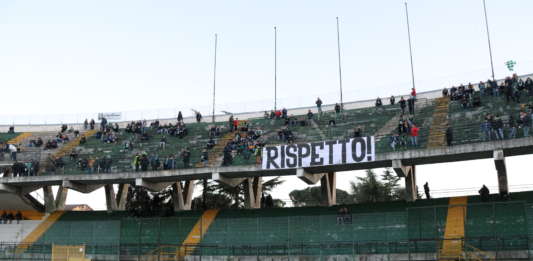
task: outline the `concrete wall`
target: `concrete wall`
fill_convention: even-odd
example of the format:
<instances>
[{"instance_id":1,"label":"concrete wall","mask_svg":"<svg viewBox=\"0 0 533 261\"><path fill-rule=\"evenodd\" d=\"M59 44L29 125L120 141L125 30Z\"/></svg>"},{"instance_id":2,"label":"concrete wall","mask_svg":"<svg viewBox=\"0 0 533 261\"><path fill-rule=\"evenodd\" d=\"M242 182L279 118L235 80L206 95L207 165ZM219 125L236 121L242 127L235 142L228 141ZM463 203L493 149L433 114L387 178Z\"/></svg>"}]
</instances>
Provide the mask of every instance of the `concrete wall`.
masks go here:
<instances>
[{"instance_id":1,"label":"concrete wall","mask_svg":"<svg viewBox=\"0 0 533 261\"><path fill-rule=\"evenodd\" d=\"M0 242L20 243L20 242L39 225L43 221L37 220L22 220L19 225L14 220L12 224L0 224Z\"/></svg>"}]
</instances>

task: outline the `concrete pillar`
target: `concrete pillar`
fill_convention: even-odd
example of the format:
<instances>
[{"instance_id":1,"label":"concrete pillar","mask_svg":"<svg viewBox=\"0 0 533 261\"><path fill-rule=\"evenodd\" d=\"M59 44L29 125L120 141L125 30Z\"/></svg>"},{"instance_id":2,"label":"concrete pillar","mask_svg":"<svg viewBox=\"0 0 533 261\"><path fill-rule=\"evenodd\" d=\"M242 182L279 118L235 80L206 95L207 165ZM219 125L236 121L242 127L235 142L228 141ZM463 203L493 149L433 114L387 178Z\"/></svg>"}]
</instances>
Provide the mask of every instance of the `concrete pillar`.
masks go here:
<instances>
[{"instance_id":1,"label":"concrete pillar","mask_svg":"<svg viewBox=\"0 0 533 261\"><path fill-rule=\"evenodd\" d=\"M114 211L118 210L115 192L113 186L113 184L108 184L104 186L105 190L105 194L107 210L110 211Z\"/></svg>"},{"instance_id":2,"label":"concrete pillar","mask_svg":"<svg viewBox=\"0 0 533 261\"><path fill-rule=\"evenodd\" d=\"M246 184L245 204L246 208L249 208L256 209L261 207L262 187L262 177L252 177L245 180Z\"/></svg>"},{"instance_id":3,"label":"concrete pillar","mask_svg":"<svg viewBox=\"0 0 533 261\"><path fill-rule=\"evenodd\" d=\"M66 200L68 193L68 188L61 186L59 186L56 196L55 203L55 210L60 211L61 211L65 210L65 206Z\"/></svg>"},{"instance_id":4,"label":"concrete pillar","mask_svg":"<svg viewBox=\"0 0 533 261\"><path fill-rule=\"evenodd\" d=\"M43 195L45 206L45 212L47 213L51 213L55 211L55 202L53 193L52 188L51 186L44 186L43 189Z\"/></svg>"},{"instance_id":5,"label":"concrete pillar","mask_svg":"<svg viewBox=\"0 0 533 261\"><path fill-rule=\"evenodd\" d=\"M322 176L320 181L321 185L322 199L323 199L322 204L326 206L331 206L336 205L336 176L335 172L330 172Z\"/></svg>"},{"instance_id":6,"label":"concrete pillar","mask_svg":"<svg viewBox=\"0 0 533 261\"><path fill-rule=\"evenodd\" d=\"M192 197L194 190L195 186L194 181L186 181L182 182L178 181L172 185L172 189L171 194L173 200L174 210L176 211L191 210Z\"/></svg>"},{"instance_id":7,"label":"concrete pillar","mask_svg":"<svg viewBox=\"0 0 533 261\"><path fill-rule=\"evenodd\" d=\"M119 184L119 189L117 194L116 197L117 210L122 210L122 211L126 209L127 197L129 189L130 184Z\"/></svg>"},{"instance_id":8,"label":"concrete pillar","mask_svg":"<svg viewBox=\"0 0 533 261\"><path fill-rule=\"evenodd\" d=\"M414 165L406 168L405 184L406 194L406 201L414 201L417 199L418 193L416 183L416 174L415 167Z\"/></svg>"},{"instance_id":9,"label":"concrete pillar","mask_svg":"<svg viewBox=\"0 0 533 261\"><path fill-rule=\"evenodd\" d=\"M503 150L498 150L493 153L494 157L494 161L497 172L498 179L498 183L499 191L500 195L505 195L509 193L508 183L507 176L505 160L505 158Z\"/></svg>"}]
</instances>

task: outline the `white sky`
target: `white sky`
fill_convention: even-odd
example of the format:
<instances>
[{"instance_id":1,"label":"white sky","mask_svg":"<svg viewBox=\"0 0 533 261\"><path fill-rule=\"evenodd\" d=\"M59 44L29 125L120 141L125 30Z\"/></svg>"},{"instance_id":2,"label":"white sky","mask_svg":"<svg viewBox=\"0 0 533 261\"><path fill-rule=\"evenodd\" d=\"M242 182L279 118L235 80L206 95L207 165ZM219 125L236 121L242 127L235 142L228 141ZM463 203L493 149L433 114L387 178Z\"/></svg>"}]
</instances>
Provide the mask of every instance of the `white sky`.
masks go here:
<instances>
[{"instance_id":1,"label":"white sky","mask_svg":"<svg viewBox=\"0 0 533 261\"><path fill-rule=\"evenodd\" d=\"M0 84L3 96L0 123L33 123L67 121L81 121L89 113L121 111L129 118L174 116L178 109L190 114L190 108L199 109L205 116L211 111L212 73L214 33L219 33L217 84L217 111L226 110L238 112L271 109L273 102L273 25L278 26L278 106L294 107L312 104L318 95L328 104L338 101L338 78L335 17L340 16L344 96L345 102L407 92L411 84L404 9L402 0L354 1L282 0L262 1L130 1L25 1L5 0L0 2ZM409 0L417 91L437 89L455 84L485 80L490 76L490 69L481 1L448 0L444 1ZM496 74L498 78L508 75L503 62L511 59L517 61L516 69L519 74L533 73L532 0L487 0ZM491 161L482 161L418 167L418 184L429 181L432 189L479 187L482 183L496 185L495 170ZM508 160L510 185L532 183L524 173L526 157ZM88 203L95 207L103 206L103 192L99 192L99 201L92 195L83 197L70 193L69 202ZM287 191L306 186L294 178L275 193L282 198L288 198ZM339 174L338 186L345 189L354 174Z\"/></svg>"}]
</instances>

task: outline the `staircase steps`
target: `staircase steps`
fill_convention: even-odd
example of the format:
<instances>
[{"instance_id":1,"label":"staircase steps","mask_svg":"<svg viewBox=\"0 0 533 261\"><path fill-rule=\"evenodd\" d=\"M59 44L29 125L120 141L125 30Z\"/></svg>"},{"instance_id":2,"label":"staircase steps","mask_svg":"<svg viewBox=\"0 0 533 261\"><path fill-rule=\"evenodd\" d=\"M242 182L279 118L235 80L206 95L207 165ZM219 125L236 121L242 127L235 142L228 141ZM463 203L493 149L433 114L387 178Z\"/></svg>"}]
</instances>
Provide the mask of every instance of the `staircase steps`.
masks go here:
<instances>
[{"instance_id":1,"label":"staircase steps","mask_svg":"<svg viewBox=\"0 0 533 261\"><path fill-rule=\"evenodd\" d=\"M448 123L449 101L449 97L442 97L436 99L436 107L433 113L432 117L432 121L429 132L428 144L428 148L436 148L445 146L446 144L445 134Z\"/></svg>"},{"instance_id":2,"label":"staircase steps","mask_svg":"<svg viewBox=\"0 0 533 261\"><path fill-rule=\"evenodd\" d=\"M439 260L456 260L462 258L464 250L463 245L463 241L465 234L465 227L466 211L467 197L453 197L455 198L450 198L444 236L444 241L440 250L439 255Z\"/></svg>"},{"instance_id":3,"label":"staircase steps","mask_svg":"<svg viewBox=\"0 0 533 261\"><path fill-rule=\"evenodd\" d=\"M23 133L22 133L16 137L11 139L8 141L6 142L9 144L19 144L21 143L28 138L32 136L32 133L30 132L25 132Z\"/></svg>"}]
</instances>

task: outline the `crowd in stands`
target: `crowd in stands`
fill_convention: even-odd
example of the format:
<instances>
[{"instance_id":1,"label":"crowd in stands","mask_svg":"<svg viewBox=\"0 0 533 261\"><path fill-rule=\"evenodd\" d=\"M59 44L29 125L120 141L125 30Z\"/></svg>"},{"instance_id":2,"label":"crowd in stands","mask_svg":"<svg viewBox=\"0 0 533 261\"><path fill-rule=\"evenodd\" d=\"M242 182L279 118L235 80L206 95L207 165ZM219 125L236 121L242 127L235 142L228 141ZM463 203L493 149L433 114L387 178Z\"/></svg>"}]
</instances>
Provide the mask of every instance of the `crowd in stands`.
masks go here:
<instances>
[{"instance_id":1,"label":"crowd in stands","mask_svg":"<svg viewBox=\"0 0 533 261\"><path fill-rule=\"evenodd\" d=\"M511 139L515 138L520 135L527 138L533 121L533 104L520 104L523 100L522 97L529 97L533 96L533 80L529 77L524 81L515 74L511 77L508 77L499 83L496 81L489 80L478 84L478 90L476 91L473 85L454 87L442 90L443 96L449 97L452 102L460 103L462 107L466 109L481 106L481 96L502 97L507 104L519 104L520 108L518 113L511 111L508 113L488 113L483 116L484 118L479 129L484 141ZM449 135L447 134L447 140L450 146L453 140L453 132L449 126Z\"/></svg>"},{"instance_id":2,"label":"crowd in stands","mask_svg":"<svg viewBox=\"0 0 533 261\"><path fill-rule=\"evenodd\" d=\"M6 212L4 211L0 216L0 224L12 224L13 221L16 221L18 225L22 219L23 220L24 218L21 212L19 211L18 211L14 214L10 212Z\"/></svg>"},{"instance_id":3,"label":"crowd in stands","mask_svg":"<svg viewBox=\"0 0 533 261\"><path fill-rule=\"evenodd\" d=\"M400 107L401 111L397 127L395 131L389 138L389 146L394 150L399 149L397 148L415 147L419 146L418 136L419 136L420 129L415 123L415 113L416 95L416 91L413 87L410 96L406 101L403 96L399 99L398 106ZM383 104L380 98L378 97L375 103L376 108L380 108ZM391 106L394 106L396 100L393 95L389 100ZM408 114L406 114L406 106L408 109Z\"/></svg>"}]
</instances>

